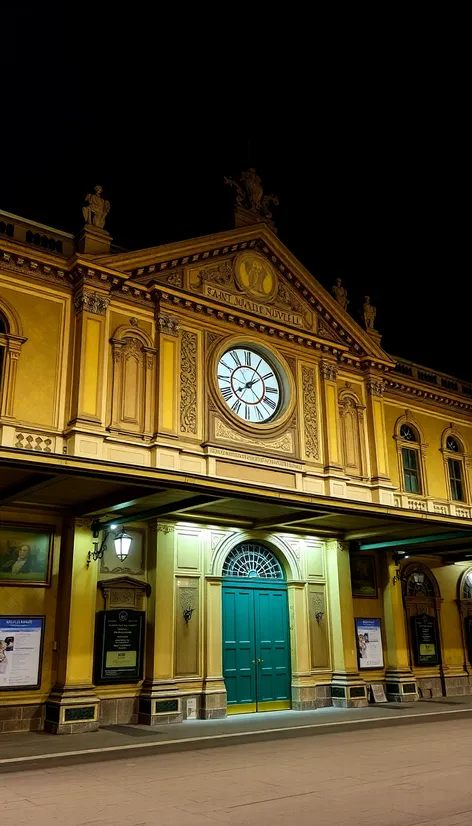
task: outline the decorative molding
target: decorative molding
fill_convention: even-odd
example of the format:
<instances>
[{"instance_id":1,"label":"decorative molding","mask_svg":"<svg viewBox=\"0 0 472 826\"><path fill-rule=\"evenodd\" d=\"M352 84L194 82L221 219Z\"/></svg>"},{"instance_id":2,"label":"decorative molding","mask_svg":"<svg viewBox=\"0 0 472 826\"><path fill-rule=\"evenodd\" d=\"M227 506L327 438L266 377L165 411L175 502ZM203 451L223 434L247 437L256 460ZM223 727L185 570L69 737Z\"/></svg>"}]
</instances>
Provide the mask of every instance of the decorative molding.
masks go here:
<instances>
[{"instance_id":1,"label":"decorative molding","mask_svg":"<svg viewBox=\"0 0 472 826\"><path fill-rule=\"evenodd\" d=\"M308 458L319 460L319 449L318 428L316 402L316 389L314 369L304 366L302 368L302 381L303 399L304 419L305 453Z\"/></svg>"},{"instance_id":2,"label":"decorative molding","mask_svg":"<svg viewBox=\"0 0 472 826\"><path fill-rule=\"evenodd\" d=\"M16 439L14 447L21 450L29 450L47 453L55 453L55 439L41 435L30 433L25 433L17 430L15 434Z\"/></svg>"},{"instance_id":3,"label":"decorative molding","mask_svg":"<svg viewBox=\"0 0 472 826\"><path fill-rule=\"evenodd\" d=\"M186 433L197 434L197 347L198 343L197 334L184 329L181 336L181 358L180 381L180 433Z\"/></svg>"},{"instance_id":4,"label":"decorative molding","mask_svg":"<svg viewBox=\"0 0 472 826\"><path fill-rule=\"evenodd\" d=\"M337 380L338 366L332 362L322 359L320 363L320 370L322 377L326 380L334 382Z\"/></svg>"},{"instance_id":5,"label":"decorative molding","mask_svg":"<svg viewBox=\"0 0 472 826\"><path fill-rule=\"evenodd\" d=\"M177 337L179 334L180 320L174 317L168 315L164 313L159 312L156 317L156 321L158 329L161 334L165 334L170 335Z\"/></svg>"},{"instance_id":6,"label":"decorative molding","mask_svg":"<svg viewBox=\"0 0 472 826\"><path fill-rule=\"evenodd\" d=\"M137 317L131 317L129 320L130 324L133 326L138 327L139 325L139 321Z\"/></svg>"},{"instance_id":7,"label":"decorative molding","mask_svg":"<svg viewBox=\"0 0 472 826\"><path fill-rule=\"evenodd\" d=\"M176 287L182 287L183 283L183 275L181 270L177 270L177 271L165 273L159 273L155 275L153 280ZM148 268L149 275L153 275L156 268L152 266ZM149 277L145 280L150 281Z\"/></svg>"},{"instance_id":8,"label":"decorative molding","mask_svg":"<svg viewBox=\"0 0 472 826\"><path fill-rule=\"evenodd\" d=\"M234 277L233 259L225 259L199 271L199 278L200 282L215 283L220 286L224 286L234 282Z\"/></svg>"},{"instance_id":9,"label":"decorative molding","mask_svg":"<svg viewBox=\"0 0 472 826\"><path fill-rule=\"evenodd\" d=\"M82 289L74 296L74 306L77 314L84 311L99 315L105 315L110 301L110 297L90 290Z\"/></svg>"},{"instance_id":10,"label":"decorative molding","mask_svg":"<svg viewBox=\"0 0 472 826\"><path fill-rule=\"evenodd\" d=\"M349 552L349 542L343 541L338 541L337 543L338 545L338 549L341 551L345 552Z\"/></svg>"},{"instance_id":11,"label":"decorative molding","mask_svg":"<svg viewBox=\"0 0 472 826\"><path fill-rule=\"evenodd\" d=\"M174 524L164 523L158 523L156 527L156 529L157 533L161 533L166 534L173 533L175 530L175 526Z\"/></svg>"},{"instance_id":12,"label":"decorative molding","mask_svg":"<svg viewBox=\"0 0 472 826\"><path fill-rule=\"evenodd\" d=\"M221 419L215 417L215 438L222 439L240 444L250 445L260 449L269 448L272 450L277 450L289 453L293 452L293 440L291 432L287 432L275 439L269 440L258 438L251 438L243 435L227 426Z\"/></svg>"},{"instance_id":13,"label":"decorative molding","mask_svg":"<svg viewBox=\"0 0 472 826\"><path fill-rule=\"evenodd\" d=\"M368 394L374 396L383 397L384 395L386 384L383 379L369 378L366 383Z\"/></svg>"},{"instance_id":14,"label":"decorative molding","mask_svg":"<svg viewBox=\"0 0 472 826\"><path fill-rule=\"evenodd\" d=\"M326 611L324 594L319 591L311 591L309 595L310 607L311 613L314 619L319 623L320 623L324 616Z\"/></svg>"},{"instance_id":15,"label":"decorative molding","mask_svg":"<svg viewBox=\"0 0 472 826\"><path fill-rule=\"evenodd\" d=\"M91 529L92 522L93 522L92 518L87 518L82 517L74 519L74 524L76 528Z\"/></svg>"}]
</instances>

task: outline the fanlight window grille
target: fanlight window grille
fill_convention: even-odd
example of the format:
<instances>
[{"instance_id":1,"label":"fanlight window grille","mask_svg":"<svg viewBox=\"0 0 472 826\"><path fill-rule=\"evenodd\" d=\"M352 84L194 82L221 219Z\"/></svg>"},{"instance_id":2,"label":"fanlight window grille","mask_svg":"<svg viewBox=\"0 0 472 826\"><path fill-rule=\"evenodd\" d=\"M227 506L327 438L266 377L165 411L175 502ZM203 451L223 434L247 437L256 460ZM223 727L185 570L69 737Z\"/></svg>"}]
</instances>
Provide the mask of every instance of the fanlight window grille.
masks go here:
<instances>
[{"instance_id":1,"label":"fanlight window grille","mask_svg":"<svg viewBox=\"0 0 472 826\"><path fill-rule=\"evenodd\" d=\"M463 589L463 599L472 599L472 572L468 572L465 578Z\"/></svg>"},{"instance_id":2,"label":"fanlight window grille","mask_svg":"<svg viewBox=\"0 0 472 826\"><path fill-rule=\"evenodd\" d=\"M424 573L420 571L415 571L408 576L407 585L407 596L413 597L420 595L431 597L434 597L434 588L432 583L428 576Z\"/></svg>"},{"instance_id":3,"label":"fanlight window grille","mask_svg":"<svg viewBox=\"0 0 472 826\"><path fill-rule=\"evenodd\" d=\"M245 543L237 546L228 554L223 566L223 576L236 577L279 579L285 578L280 564L272 552L267 548L261 545L253 543Z\"/></svg>"}]
</instances>

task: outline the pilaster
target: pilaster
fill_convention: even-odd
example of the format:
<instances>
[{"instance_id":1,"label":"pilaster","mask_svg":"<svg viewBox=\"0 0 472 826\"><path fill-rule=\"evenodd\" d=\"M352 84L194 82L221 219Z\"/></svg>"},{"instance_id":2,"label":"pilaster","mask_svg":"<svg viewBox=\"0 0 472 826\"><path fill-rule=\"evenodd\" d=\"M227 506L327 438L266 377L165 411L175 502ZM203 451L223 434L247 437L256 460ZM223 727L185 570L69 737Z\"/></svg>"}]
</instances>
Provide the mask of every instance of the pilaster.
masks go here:
<instances>
[{"instance_id":1,"label":"pilaster","mask_svg":"<svg viewBox=\"0 0 472 826\"><path fill-rule=\"evenodd\" d=\"M387 666L385 674L387 700L398 702L411 702L419 699L416 679L410 667L409 650L405 620L401 582L397 576L397 563L394 562L392 553L386 553L382 561L384 579L383 588L384 615L386 648L386 660Z\"/></svg>"},{"instance_id":2,"label":"pilaster","mask_svg":"<svg viewBox=\"0 0 472 826\"><path fill-rule=\"evenodd\" d=\"M392 484L389 474L384 405L384 398L385 382L382 377L375 374L369 374L366 379L366 384L368 397L367 410L367 423L369 440L372 482Z\"/></svg>"},{"instance_id":3,"label":"pilaster","mask_svg":"<svg viewBox=\"0 0 472 826\"><path fill-rule=\"evenodd\" d=\"M57 623L58 657L57 677L46 705L45 730L51 733L62 734L95 731L99 726L99 702L93 683L93 663L97 578L97 563L87 566L88 554L92 547L92 535L89 520L76 519L65 523L61 552L59 578L59 595Z\"/></svg>"},{"instance_id":4,"label":"pilaster","mask_svg":"<svg viewBox=\"0 0 472 826\"><path fill-rule=\"evenodd\" d=\"M207 719L220 719L226 717L227 712L226 689L223 677L222 626L222 582L220 578L213 577L206 580L205 648L206 653L202 703L202 718Z\"/></svg>"},{"instance_id":5,"label":"pilaster","mask_svg":"<svg viewBox=\"0 0 472 826\"><path fill-rule=\"evenodd\" d=\"M287 586L290 622L290 638L292 681L291 685L292 709L297 710L311 710L316 708L316 686L311 675L309 628L309 621L307 607L306 582L289 582Z\"/></svg>"},{"instance_id":6,"label":"pilaster","mask_svg":"<svg viewBox=\"0 0 472 826\"><path fill-rule=\"evenodd\" d=\"M110 298L107 291L96 289L82 282L78 285L74 297L74 305L76 313L74 359L73 390L71 405L71 425L82 425L89 429L93 426L103 429L103 417L105 384L106 320L106 314Z\"/></svg>"},{"instance_id":7,"label":"pilaster","mask_svg":"<svg viewBox=\"0 0 472 826\"><path fill-rule=\"evenodd\" d=\"M145 677L139 699L138 719L141 724L156 725L168 722L181 722L183 718L179 693L175 687L174 676L174 665L175 555L175 526L171 523L156 522L148 527L148 580L153 588L148 603L145 666Z\"/></svg>"},{"instance_id":8,"label":"pilaster","mask_svg":"<svg viewBox=\"0 0 472 826\"><path fill-rule=\"evenodd\" d=\"M336 363L327 359L322 359L320 363L321 385L324 413L324 424L323 433L325 464L325 470L329 472L342 473L342 465L340 441L340 428L338 410L338 401L337 378L338 368Z\"/></svg>"},{"instance_id":9,"label":"pilaster","mask_svg":"<svg viewBox=\"0 0 472 826\"><path fill-rule=\"evenodd\" d=\"M350 569L349 543L332 540L327 543L327 566L330 601L333 661L333 674L331 688L333 706L345 708L366 706L368 701L365 684L359 673L358 665Z\"/></svg>"}]
</instances>

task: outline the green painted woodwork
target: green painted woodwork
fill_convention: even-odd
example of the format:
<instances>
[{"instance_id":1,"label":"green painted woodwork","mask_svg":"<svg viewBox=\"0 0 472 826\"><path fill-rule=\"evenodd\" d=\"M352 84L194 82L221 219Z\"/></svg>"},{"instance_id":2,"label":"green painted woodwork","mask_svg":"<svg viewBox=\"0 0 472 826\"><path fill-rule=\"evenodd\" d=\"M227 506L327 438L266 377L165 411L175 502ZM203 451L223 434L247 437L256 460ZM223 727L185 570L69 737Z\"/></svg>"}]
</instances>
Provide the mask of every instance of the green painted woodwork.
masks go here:
<instances>
[{"instance_id":1,"label":"green painted woodwork","mask_svg":"<svg viewBox=\"0 0 472 826\"><path fill-rule=\"evenodd\" d=\"M262 587L260 579L235 583L233 579L223 584L223 672L227 693L228 706L239 704L255 704L290 700L290 656L287 593L285 584L274 587Z\"/></svg>"},{"instance_id":2,"label":"green painted woodwork","mask_svg":"<svg viewBox=\"0 0 472 826\"><path fill-rule=\"evenodd\" d=\"M391 548L423 544L433 542L444 541L454 539L462 539L468 537L472 537L471 531L457 531L416 537L405 539L390 540L384 542L370 543L361 543L358 549L362 551L384 548Z\"/></svg>"}]
</instances>

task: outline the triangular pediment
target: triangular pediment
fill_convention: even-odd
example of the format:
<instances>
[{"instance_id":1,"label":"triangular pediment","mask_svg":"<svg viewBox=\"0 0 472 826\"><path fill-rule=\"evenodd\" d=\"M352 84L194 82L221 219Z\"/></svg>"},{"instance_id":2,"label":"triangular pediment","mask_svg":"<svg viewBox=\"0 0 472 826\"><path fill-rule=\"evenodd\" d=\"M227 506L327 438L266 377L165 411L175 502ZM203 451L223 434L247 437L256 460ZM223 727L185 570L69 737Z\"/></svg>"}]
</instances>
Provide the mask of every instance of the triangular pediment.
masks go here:
<instances>
[{"instance_id":1,"label":"triangular pediment","mask_svg":"<svg viewBox=\"0 0 472 826\"><path fill-rule=\"evenodd\" d=\"M97 258L97 263L127 274L130 281L154 290L165 284L169 291L202 299L226 310L230 308L261 320L338 344L341 351L360 359L370 358L388 365L394 365L392 360L379 345L380 336L365 331L295 257L265 223L158 247Z\"/></svg>"}]
</instances>

